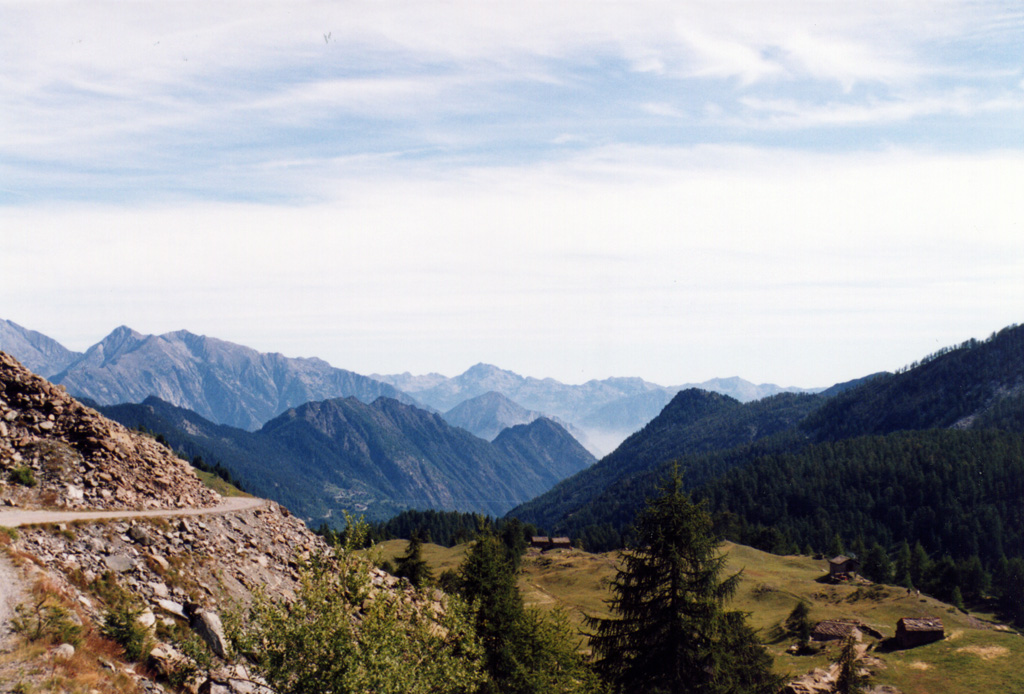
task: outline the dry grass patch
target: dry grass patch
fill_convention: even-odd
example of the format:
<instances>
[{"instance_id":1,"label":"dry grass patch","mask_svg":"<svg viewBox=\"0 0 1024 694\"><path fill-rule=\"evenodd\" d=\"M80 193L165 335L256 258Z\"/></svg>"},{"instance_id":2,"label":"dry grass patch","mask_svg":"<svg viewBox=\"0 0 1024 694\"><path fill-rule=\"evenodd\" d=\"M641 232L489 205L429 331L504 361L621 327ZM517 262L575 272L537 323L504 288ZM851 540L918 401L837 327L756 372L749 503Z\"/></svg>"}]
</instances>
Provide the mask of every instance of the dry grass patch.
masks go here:
<instances>
[{"instance_id":1,"label":"dry grass patch","mask_svg":"<svg viewBox=\"0 0 1024 694\"><path fill-rule=\"evenodd\" d=\"M957 652L971 653L978 656L983 660L989 661L1004 657L1009 654L1009 649L1001 646L970 646L957 649Z\"/></svg>"}]
</instances>

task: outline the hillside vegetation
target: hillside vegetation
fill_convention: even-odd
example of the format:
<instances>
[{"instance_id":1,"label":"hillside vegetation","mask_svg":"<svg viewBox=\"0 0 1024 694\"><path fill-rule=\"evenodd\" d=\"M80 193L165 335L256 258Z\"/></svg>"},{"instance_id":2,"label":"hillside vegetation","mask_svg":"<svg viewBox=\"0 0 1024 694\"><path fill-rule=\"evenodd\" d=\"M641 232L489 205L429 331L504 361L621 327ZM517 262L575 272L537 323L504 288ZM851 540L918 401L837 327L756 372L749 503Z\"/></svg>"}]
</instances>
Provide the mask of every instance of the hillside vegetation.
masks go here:
<instances>
[{"instance_id":1,"label":"hillside vegetation","mask_svg":"<svg viewBox=\"0 0 1024 694\"><path fill-rule=\"evenodd\" d=\"M849 585L827 585L818 581L827 571L826 561L803 556L780 556L728 542L721 547L727 554L726 572L742 571L739 588L730 608L750 613L750 623L759 630L775 661L775 671L793 677L834 661L839 654L836 642L817 655L795 656L785 651L796 639L782 634L782 626L799 599L809 602L811 622L833 619L854 619L882 633L883 639L867 639L876 644L868 662L872 685L891 685L905 694L961 694L968 691L1024 691L1024 673L1018 666L1024 659L1024 640L1017 634L1000 629L983 615L964 613L936 599L895 586ZM574 623L582 629L584 615L607 617L608 582L615 577L617 552L595 554L578 550L526 551L518 584L527 605L549 610L566 609ZM933 616L943 619L947 639L904 651L892 650L886 640L892 637L899 618ZM469 544L448 548L424 543L423 554L436 576L459 567ZM404 552L407 541L393 540L379 544L370 552L392 561Z\"/></svg>"}]
</instances>

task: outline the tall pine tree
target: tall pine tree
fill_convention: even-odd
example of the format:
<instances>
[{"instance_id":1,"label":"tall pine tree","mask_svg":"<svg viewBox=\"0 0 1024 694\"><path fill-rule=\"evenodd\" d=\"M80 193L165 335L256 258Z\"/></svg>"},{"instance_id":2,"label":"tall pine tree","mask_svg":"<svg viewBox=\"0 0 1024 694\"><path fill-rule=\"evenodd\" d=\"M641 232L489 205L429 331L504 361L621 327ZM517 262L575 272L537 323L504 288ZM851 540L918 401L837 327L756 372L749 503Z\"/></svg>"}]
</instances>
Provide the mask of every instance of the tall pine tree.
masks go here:
<instances>
[{"instance_id":1,"label":"tall pine tree","mask_svg":"<svg viewBox=\"0 0 1024 694\"><path fill-rule=\"evenodd\" d=\"M719 551L709 514L691 501L683 491L679 473L677 469L636 519L633 546L623 553L621 567L611 587L613 596L609 603L615 619L588 618L597 668L621 694L764 693L776 691L781 683L771 672L771 659L740 612L725 610L724 605L737 588L739 573L723 579L725 557Z\"/></svg>"}]
</instances>

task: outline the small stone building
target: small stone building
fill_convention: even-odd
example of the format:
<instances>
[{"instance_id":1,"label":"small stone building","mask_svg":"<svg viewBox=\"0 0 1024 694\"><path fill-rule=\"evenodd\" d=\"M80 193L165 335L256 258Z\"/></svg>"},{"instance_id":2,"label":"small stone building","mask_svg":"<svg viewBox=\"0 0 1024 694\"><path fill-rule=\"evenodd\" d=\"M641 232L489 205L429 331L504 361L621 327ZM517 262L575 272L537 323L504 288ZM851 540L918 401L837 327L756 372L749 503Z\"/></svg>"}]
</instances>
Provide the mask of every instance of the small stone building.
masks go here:
<instances>
[{"instance_id":1,"label":"small stone building","mask_svg":"<svg viewBox=\"0 0 1024 694\"><path fill-rule=\"evenodd\" d=\"M941 619L930 617L924 618L901 618L897 623L895 637L899 648L909 648L944 639L944 627Z\"/></svg>"},{"instance_id":2,"label":"small stone building","mask_svg":"<svg viewBox=\"0 0 1024 694\"><path fill-rule=\"evenodd\" d=\"M555 549L572 549L572 545L571 541L569 537L555 537L551 539L550 548Z\"/></svg>"},{"instance_id":3,"label":"small stone building","mask_svg":"<svg viewBox=\"0 0 1024 694\"><path fill-rule=\"evenodd\" d=\"M839 640L844 639L851 635L858 627L857 623L853 622L834 620L826 620L816 624L811 633L811 639L815 641L820 641Z\"/></svg>"},{"instance_id":4,"label":"small stone building","mask_svg":"<svg viewBox=\"0 0 1024 694\"><path fill-rule=\"evenodd\" d=\"M859 564L858 559L840 555L829 560L829 573L831 578L836 579L854 574L859 570Z\"/></svg>"},{"instance_id":5,"label":"small stone building","mask_svg":"<svg viewBox=\"0 0 1024 694\"><path fill-rule=\"evenodd\" d=\"M532 536L530 546L534 548L545 549L549 547L551 543L551 539L547 536Z\"/></svg>"}]
</instances>

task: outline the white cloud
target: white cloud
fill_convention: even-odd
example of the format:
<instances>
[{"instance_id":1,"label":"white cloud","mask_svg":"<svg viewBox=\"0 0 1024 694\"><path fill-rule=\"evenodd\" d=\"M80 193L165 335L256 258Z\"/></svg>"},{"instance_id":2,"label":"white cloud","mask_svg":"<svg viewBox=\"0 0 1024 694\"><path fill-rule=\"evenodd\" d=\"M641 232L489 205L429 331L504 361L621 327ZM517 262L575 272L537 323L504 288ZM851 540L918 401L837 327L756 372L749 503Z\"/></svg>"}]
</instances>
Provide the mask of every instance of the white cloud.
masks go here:
<instances>
[{"instance_id":1,"label":"white cloud","mask_svg":"<svg viewBox=\"0 0 1024 694\"><path fill-rule=\"evenodd\" d=\"M739 102L758 115L744 121L745 125L793 128L857 125L874 125L904 122L924 116L951 115L966 117L984 113L1024 111L1024 96L1007 94L994 97L985 96L966 90L959 90L952 93L895 100L870 99L862 103L835 102L822 105L803 103L793 99L765 99L754 97L742 97Z\"/></svg>"},{"instance_id":2,"label":"white cloud","mask_svg":"<svg viewBox=\"0 0 1024 694\"><path fill-rule=\"evenodd\" d=\"M843 6L806 0L764 2L346 2L323 2L112 3L6 3L0 31L0 198L5 250L0 257L0 290L7 317L58 337L81 335L80 348L120 322L153 333L183 327L268 349L323 356L357 371L458 370L483 358L536 375L589 376L636 373L665 383L731 374L811 385L893 366L891 334L943 340L918 351L906 337L906 359L1020 319L1024 213L1016 185L1024 176L1019 144L1021 12L991 2L863 2ZM843 128L994 115L1013 151L973 151L970 140L949 143L956 155L915 151L899 127L868 141L843 137ZM198 204L195 198L264 200L264 204ZM848 153L813 153L818 140ZM124 206L120 199L163 201Z\"/></svg>"},{"instance_id":3,"label":"white cloud","mask_svg":"<svg viewBox=\"0 0 1024 694\"><path fill-rule=\"evenodd\" d=\"M749 378L810 385L895 367L932 350L920 340L960 341L1017 320L1024 297L1024 205L1014 183L1024 178L1024 158L1018 153L965 156L925 155L904 151L845 157L711 147L670 151L615 147L524 169L474 169L430 175L428 169L380 171L338 184L338 201L307 207L224 205L127 208L87 206L9 209L4 212L5 253L0 261L0 291L8 318L56 336L87 334L79 348L121 322L151 333L184 328L291 354L315 354L358 371L433 370L454 373L482 359L527 373L569 379L635 373L666 384L738 372Z\"/></svg>"}]
</instances>

